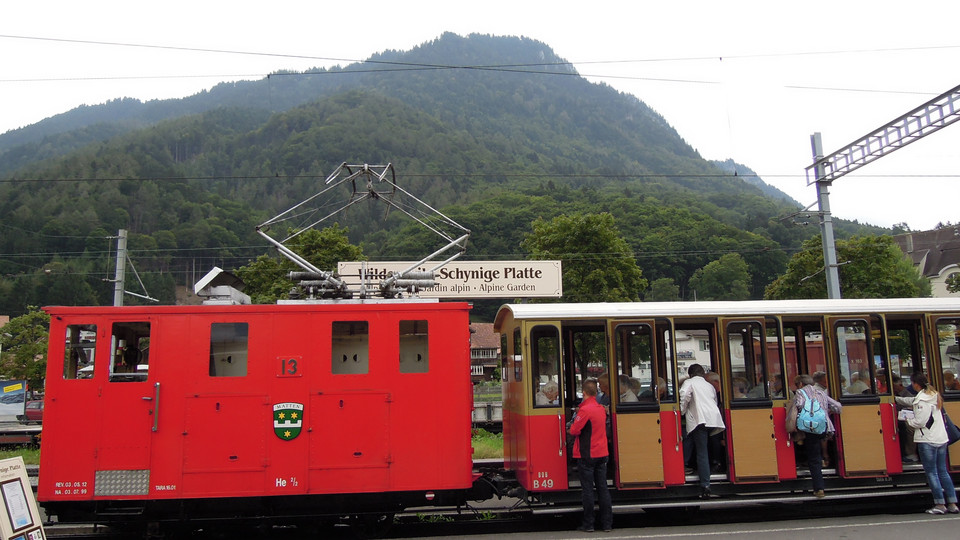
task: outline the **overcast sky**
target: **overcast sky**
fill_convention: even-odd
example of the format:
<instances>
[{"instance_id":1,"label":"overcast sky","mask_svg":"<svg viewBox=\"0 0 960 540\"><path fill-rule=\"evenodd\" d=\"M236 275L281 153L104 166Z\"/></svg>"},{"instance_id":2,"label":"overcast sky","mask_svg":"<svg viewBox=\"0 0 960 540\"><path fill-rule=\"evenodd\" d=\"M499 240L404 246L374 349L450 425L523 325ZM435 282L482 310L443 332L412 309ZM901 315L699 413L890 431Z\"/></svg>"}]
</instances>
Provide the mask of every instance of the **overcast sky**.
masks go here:
<instances>
[{"instance_id":1,"label":"overcast sky","mask_svg":"<svg viewBox=\"0 0 960 540\"><path fill-rule=\"evenodd\" d=\"M805 205L816 202L815 187L807 186L805 169L812 161L810 134L821 131L825 153L830 153L960 84L960 37L951 28L957 1L697 1L617 2L452 1L359 2L280 1L276 2L169 0L162 2L40 0L2 3L0 15L0 134L85 104L96 104L123 96L144 100L188 96L224 80L259 79L273 71L348 64L387 49L406 50L448 32L523 36L542 41L589 79L634 95L660 113L705 159L738 160ZM938 222L960 223L960 127L948 127L834 182L830 199L834 216L884 226L905 222L914 230L932 229Z\"/></svg>"}]
</instances>

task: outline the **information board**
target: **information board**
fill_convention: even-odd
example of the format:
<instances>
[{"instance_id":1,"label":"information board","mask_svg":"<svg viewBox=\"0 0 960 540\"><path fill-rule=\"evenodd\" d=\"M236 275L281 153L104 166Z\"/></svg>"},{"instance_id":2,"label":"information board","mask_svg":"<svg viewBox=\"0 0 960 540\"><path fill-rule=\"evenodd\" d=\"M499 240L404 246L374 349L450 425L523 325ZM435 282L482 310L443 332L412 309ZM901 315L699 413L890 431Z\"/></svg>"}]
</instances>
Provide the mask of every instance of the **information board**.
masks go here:
<instances>
[{"instance_id":1,"label":"information board","mask_svg":"<svg viewBox=\"0 0 960 540\"><path fill-rule=\"evenodd\" d=\"M3 540L45 540L46 536L43 530L40 514L23 460L19 457L0 460L0 497L3 503L4 511L0 513L0 531Z\"/></svg>"},{"instance_id":2,"label":"information board","mask_svg":"<svg viewBox=\"0 0 960 540\"><path fill-rule=\"evenodd\" d=\"M425 298L460 299L562 297L562 282L561 261L525 261L456 261L446 264L436 272L436 287L420 291L419 296ZM361 284L361 268L365 268L368 287L376 288L379 281L388 277L393 272L405 270L416 262L340 262L338 266L340 277L353 289ZM415 270L424 271L430 268L425 265Z\"/></svg>"}]
</instances>

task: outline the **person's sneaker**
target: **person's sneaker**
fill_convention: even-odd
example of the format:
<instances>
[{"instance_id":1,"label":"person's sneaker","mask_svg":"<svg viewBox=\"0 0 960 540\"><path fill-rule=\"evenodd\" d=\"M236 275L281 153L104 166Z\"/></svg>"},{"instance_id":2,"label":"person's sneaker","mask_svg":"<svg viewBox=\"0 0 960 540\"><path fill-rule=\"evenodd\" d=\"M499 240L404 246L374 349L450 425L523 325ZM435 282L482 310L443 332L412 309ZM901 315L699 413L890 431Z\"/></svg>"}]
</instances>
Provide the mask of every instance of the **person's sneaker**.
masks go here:
<instances>
[{"instance_id":1,"label":"person's sneaker","mask_svg":"<svg viewBox=\"0 0 960 540\"><path fill-rule=\"evenodd\" d=\"M906 456L903 458L903 462L906 463L916 463L919 461L918 457L914 455L909 455L911 456Z\"/></svg>"},{"instance_id":2,"label":"person's sneaker","mask_svg":"<svg viewBox=\"0 0 960 540\"><path fill-rule=\"evenodd\" d=\"M596 530L592 527L579 526L576 530L583 532L593 532Z\"/></svg>"},{"instance_id":3,"label":"person's sneaker","mask_svg":"<svg viewBox=\"0 0 960 540\"><path fill-rule=\"evenodd\" d=\"M814 491L814 496L819 499L820 498L824 498L825 495L824 490L818 490Z\"/></svg>"}]
</instances>

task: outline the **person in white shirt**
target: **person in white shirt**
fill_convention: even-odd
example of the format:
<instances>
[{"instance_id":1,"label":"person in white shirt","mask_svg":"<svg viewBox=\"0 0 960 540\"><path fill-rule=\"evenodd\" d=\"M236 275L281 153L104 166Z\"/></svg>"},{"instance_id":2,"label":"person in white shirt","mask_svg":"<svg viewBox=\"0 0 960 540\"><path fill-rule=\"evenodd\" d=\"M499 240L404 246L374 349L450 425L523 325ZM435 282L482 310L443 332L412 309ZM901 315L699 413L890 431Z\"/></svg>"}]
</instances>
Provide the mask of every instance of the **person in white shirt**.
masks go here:
<instances>
[{"instance_id":1,"label":"person in white shirt","mask_svg":"<svg viewBox=\"0 0 960 540\"><path fill-rule=\"evenodd\" d=\"M708 452L708 440L710 435L724 430L725 426L718 405L717 393L713 385L704 379L705 370L700 364L692 364L688 369L688 377L680 388L680 411L685 415L686 425L686 435L684 439L684 464L689 459L691 451L695 446L697 454L697 465L700 489L700 498L709 498L713 496L710 490L710 464Z\"/></svg>"}]
</instances>

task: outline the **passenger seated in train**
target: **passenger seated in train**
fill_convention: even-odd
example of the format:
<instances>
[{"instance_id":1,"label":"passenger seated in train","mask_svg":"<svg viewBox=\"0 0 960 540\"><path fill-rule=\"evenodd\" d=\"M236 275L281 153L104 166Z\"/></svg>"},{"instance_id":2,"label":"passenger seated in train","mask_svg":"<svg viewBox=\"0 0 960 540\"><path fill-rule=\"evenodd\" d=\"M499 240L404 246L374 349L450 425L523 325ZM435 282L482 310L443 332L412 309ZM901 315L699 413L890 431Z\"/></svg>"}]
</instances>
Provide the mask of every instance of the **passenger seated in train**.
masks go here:
<instances>
[{"instance_id":1,"label":"passenger seated in train","mask_svg":"<svg viewBox=\"0 0 960 540\"><path fill-rule=\"evenodd\" d=\"M618 378L620 395L619 402L624 403L637 402L638 400L637 396L632 389L630 378L625 374L620 374Z\"/></svg>"},{"instance_id":2,"label":"passenger seated in train","mask_svg":"<svg viewBox=\"0 0 960 540\"><path fill-rule=\"evenodd\" d=\"M857 395L870 392L870 387L865 381L869 380L869 370L863 370L859 372L852 372L850 376L851 384L845 388L844 394L851 395Z\"/></svg>"},{"instance_id":3,"label":"passenger seated in train","mask_svg":"<svg viewBox=\"0 0 960 540\"><path fill-rule=\"evenodd\" d=\"M661 401L665 398L667 391L667 387L666 383L662 377L657 377L656 381L651 381L650 387L644 390L638 394L639 401L650 402ZM658 399L653 398L658 394Z\"/></svg>"},{"instance_id":4,"label":"passenger seated in train","mask_svg":"<svg viewBox=\"0 0 960 540\"><path fill-rule=\"evenodd\" d=\"M735 377L732 382L733 392L733 399L744 399L748 397L749 383L745 378L741 377Z\"/></svg>"},{"instance_id":5,"label":"passenger seated in train","mask_svg":"<svg viewBox=\"0 0 960 540\"><path fill-rule=\"evenodd\" d=\"M944 370L943 373L944 387L945 391L960 391L960 380L958 380L955 374L950 370Z\"/></svg>"},{"instance_id":6,"label":"passenger seated in train","mask_svg":"<svg viewBox=\"0 0 960 540\"><path fill-rule=\"evenodd\" d=\"M558 384L554 381L550 381L543 385L536 395L536 405L541 406L558 405L559 403L558 397L559 393Z\"/></svg>"}]
</instances>

